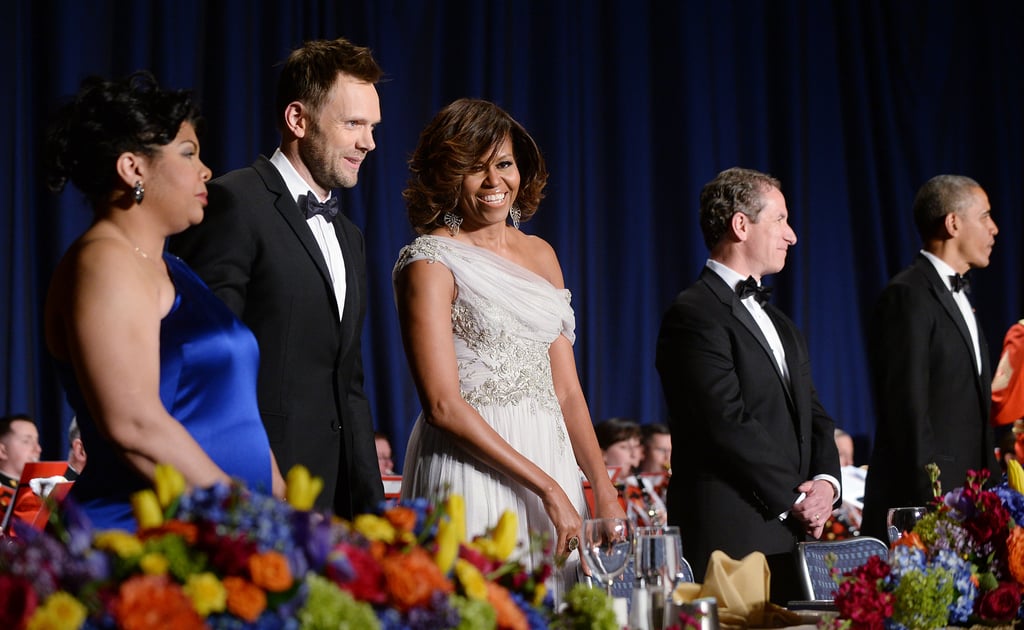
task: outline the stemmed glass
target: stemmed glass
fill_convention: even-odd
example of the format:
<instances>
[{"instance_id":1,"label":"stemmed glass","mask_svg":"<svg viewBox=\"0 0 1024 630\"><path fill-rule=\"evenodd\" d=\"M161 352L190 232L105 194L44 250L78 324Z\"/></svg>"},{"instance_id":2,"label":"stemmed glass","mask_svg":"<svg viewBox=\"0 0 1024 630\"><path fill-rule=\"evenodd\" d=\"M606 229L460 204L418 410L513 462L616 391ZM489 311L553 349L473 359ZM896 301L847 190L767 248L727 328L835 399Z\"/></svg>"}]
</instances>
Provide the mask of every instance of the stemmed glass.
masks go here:
<instances>
[{"instance_id":1,"label":"stemmed glass","mask_svg":"<svg viewBox=\"0 0 1024 630\"><path fill-rule=\"evenodd\" d=\"M643 580L642 585L649 600L646 610L649 617L637 624L655 630L661 630L666 624L666 603L673 588L675 579L680 569L682 556L679 529L673 525L664 527L636 527L634 550L634 569L637 578Z\"/></svg>"},{"instance_id":2,"label":"stemmed glass","mask_svg":"<svg viewBox=\"0 0 1024 630\"><path fill-rule=\"evenodd\" d=\"M927 514L928 510L927 506L915 506L911 507L899 507L889 509L887 515L887 529L890 546L908 532L912 531L917 521Z\"/></svg>"},{"instance_id":3,"label":"stemmed glass","mask_svg":"<svg viewBox=\"0 0 1024 630\"><path fill-rule=\"evenodd\" d=\"M580 548L583 557L592 575L605 585L608 595L612 597L612 582L624 572L632 554L632 530L630 521L625 518L597 518L584 520Z\"/></svg>"}]
</instances>

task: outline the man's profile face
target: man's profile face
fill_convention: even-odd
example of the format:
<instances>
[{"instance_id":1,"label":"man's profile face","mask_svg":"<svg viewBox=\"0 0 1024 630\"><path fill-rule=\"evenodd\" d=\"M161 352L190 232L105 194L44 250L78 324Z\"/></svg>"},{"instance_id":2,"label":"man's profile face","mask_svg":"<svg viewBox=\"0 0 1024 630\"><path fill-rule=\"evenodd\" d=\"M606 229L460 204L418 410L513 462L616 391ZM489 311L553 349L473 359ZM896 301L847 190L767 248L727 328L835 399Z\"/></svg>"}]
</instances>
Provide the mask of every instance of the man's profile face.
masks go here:
<instances>
[{"instance_id":1,"label":"man's profile face","mask_svg":"<svg viewBox=\"0 0 1024 630\"><path fill-rule=\"evenodd\" d=\"M26 462L38 462L41 454L41 449L38 439L38 430L33 422L26 420L16 420L11 423L11 431L4 437L0 439L0 471L14 478L20 478Z\"/></svg>"},{"instance_id":2,"label":"man's profile face","mask_svg":"<svg viewBox=\"0 0 1024 630\"><path fill-rule=\"evenodd\" d=\"M761 277L779 272L784 268L788 248L796 243L797 239L795 233L788 223L788 212L783 194L777 188L770 188L760 193L763 205L756 222L748 221L746 248L750 272L755 275Z\"/></svg>"},{"instance_id":3,"label":"man's profile face","mask_svg":"<svg viewBox=\"0 0 1024 630\"><path fill-rule=\"evenodd\" d=\"M967 264L972 268L983 268L988 266L998 228L992 218L989 200L986 193L980 188L974 188L963 208L958 211L960 229L957 236L959 243L958 249Z\"/></svg>"}]
</instances>

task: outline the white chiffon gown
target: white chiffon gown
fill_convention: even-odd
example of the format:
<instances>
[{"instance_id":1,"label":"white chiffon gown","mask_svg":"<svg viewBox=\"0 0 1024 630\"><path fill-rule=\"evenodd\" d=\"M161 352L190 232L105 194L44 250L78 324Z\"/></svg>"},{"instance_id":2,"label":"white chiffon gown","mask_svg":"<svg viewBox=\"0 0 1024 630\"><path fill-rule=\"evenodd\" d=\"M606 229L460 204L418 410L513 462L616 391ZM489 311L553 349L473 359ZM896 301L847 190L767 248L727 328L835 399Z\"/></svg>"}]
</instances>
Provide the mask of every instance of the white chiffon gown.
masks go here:
<instances>
[{"instance_id":1,"label":"white chiffon gown","mask_svg":"<svg viewBox=\"0 0 1024 630\"><path fill-rule=\"evenodd\" d=\"M413 261L424 260L447 267L454 277L458 295L452 307L452 326L462 396L510 445L549 474L560 484L582 516L585 508L581 477L554 389L548 349L560 334L574 342L575 320L568 289L557 289L542 277L487 250L446 237L421 236L401 251L394 270L395 274ZM553 538L554 530L539 497L476 456L448 434L426 423L420 414L409 439L403 471L401 498L426 497L442 498L453 492L465 497L467 536L483 535L507 509L518 516L520 558L532 567L532 560L527 553L531 533L548 532Z\"/></svg>"}]
</instances>

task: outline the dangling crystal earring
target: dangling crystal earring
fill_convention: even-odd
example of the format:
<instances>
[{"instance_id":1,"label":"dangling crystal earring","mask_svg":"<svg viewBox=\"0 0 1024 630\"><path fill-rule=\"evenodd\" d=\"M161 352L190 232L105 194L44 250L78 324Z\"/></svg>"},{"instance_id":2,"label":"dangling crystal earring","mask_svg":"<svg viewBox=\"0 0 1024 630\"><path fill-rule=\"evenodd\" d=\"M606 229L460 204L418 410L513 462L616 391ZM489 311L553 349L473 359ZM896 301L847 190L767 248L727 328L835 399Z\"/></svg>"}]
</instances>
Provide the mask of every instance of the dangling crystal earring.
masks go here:
<instances>
[{"instance_id":1,"label":"dangling crystal earring","mask_svg":"<svg viewBox=\"0 0 1024 630\"><path fill-rule=\"evenodd\" d=\"M509 215L511 219L513 227L516 229L519 229L521 216L521 211L517 205L513 205L510 209Z\"/></svg>"},{"instance_id":2,"label":"dangling crystal earring","mask_svg":"<svg viewBox=\"0 0 1024 630\"><path fill-rule=\"evenodd\" d=\"M463 220L461 216L447 210L444 216L443 221L449 232L454 237L459 233L460 227Z\"/></svg>"},{"instance_id":3,"label":"dangling crystal earring","mask_svg":"<svg viewBox=\"0 0 1024 630\"><path fill-rule=\"evenodd\" d=\"M133 188L133 192L134 200L136 204L141 204L144 198L145 191L141 180L137 180Z\"/></svg>"}]
</instances>

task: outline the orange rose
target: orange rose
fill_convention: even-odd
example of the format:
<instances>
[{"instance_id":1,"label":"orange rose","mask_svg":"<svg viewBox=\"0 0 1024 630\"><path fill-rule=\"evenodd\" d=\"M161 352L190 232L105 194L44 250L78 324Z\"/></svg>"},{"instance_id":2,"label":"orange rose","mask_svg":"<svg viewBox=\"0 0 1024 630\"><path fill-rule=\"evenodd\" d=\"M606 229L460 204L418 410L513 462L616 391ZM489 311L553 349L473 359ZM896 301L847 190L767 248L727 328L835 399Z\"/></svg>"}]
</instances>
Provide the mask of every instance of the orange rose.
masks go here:
<instances>
[{"instance_id":1,"label":"orange rose","mask_svg":"<svg viewBox=\"0 0 1024 630\"><path fill-rule=\"evenodd\" d=\"M266 608L267 601L265 592L253 584L237 576L230 576L223 579L223 584L227 592L227 608L229 612L249 623L254 623Z\"/></svg>"},{"instance_id":2,"label":"orange rose","mask_svg":"<svg viewBox=\"0 0 1024 630\"><path fill-rule=\"evenodd\" d=\"M1009 556L1008 561L1010 572L1018 584L1024 585L1024 528L1016 525L1011 531L1007 541L1008 553Z\"/></svg>"},{"instance_id":3,"label":"orange rose","mask_svg":"<svg viewBox=\"0 0 1024 630\"><path fill-rule=\"evenodd\" d=\"M112 607L112 611L119 628L126 630L144 630L161 627L191 629L205 628L204 622L195 610L191 601L178 584L172 582L164 575L142 575L133 577L122 583Z\"/></svg>"},{"instance_id":4,"label":"orange rose","mask_svg":"<svg viewBox=\"0 0 1024 630\"><path fill-rule=\"evenodd\" d=\"M283 554L275 551L251 555L249 559L249 569L252 580L255 585L271 592L282 592L288 590L293 585L293 579L287 559Z\"/></svg>"},{"instance_id":5,"label":"orange rose","mask_svg":"<svg viewBox=\"0 0 1024 630\"><path fill-rule=\"evenodd\" d=\"M919 549L923 551L927 551L926 547L923 542L920 536L917 532L907 532L891 545L894 547L900 545L902 545Z\"/></svg>"},{"instance_id":6,"label":"orange rose","mask_svg":"<svg viewBox=\"0 0 1024 630\"><path fill-rule=\"evenodd\" d=\"M436 591L451 593L454 589L452 583L444 577L428 553L423 548L415 548L407 553L394 553L381 560L381 567L387 587L387 591L396 607L403 612L415 607L427 605L432 594Z\"/></svg>"},{"instance_id":7,"label":"orange rose","mask_svg":"<svg viewBox=\"0 0 1024 630\"><path fill-rule=\"evenodd\" d=\"M417 514L415 510L405 507L395 507L385 511L384 516L389 523L397 530L404 532L413 532L417 518Z\"/></svg>"},{"instance_id":8,"label":"orange rose","mask_svg":"<svg viewBox=\"0 0 1024 630\"><path fill-rule=\"evenodd\" d=\"M496 611L497 619L497 627L502 630L529 630L529 625L525 615L512 599L506 588L491 582L487 582L487 593L488 601Z\"/></svg>"}]
</instances>

